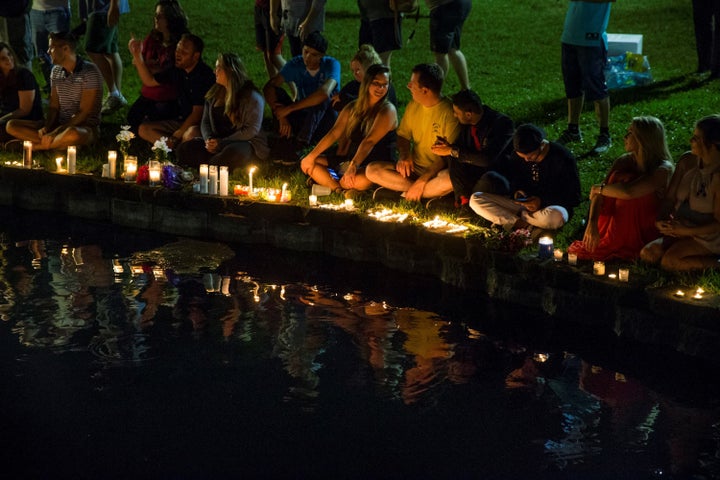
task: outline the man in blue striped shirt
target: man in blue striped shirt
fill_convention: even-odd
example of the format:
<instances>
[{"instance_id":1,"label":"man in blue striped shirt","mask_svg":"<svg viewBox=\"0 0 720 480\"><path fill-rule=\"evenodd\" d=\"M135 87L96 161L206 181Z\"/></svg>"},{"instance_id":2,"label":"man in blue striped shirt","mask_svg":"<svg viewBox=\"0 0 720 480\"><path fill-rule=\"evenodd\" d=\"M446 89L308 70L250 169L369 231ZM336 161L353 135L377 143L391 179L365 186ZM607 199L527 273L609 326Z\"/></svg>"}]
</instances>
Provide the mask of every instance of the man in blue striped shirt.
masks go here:
<instances>
[{"instance_id":1,"label":"man in blue striped shirt","mask_svg":"<svg viewBox=\"0 0 720 480\"><path fill-rule=\"evenodd\" d=\"M102 96L103 79L97 66L76 54L76 38L70 32L50 33L48 53L54 66L51 72L51 91L47 117L46 121L12 120L7 123L6 131L20 140L28 140L33 142L33 148L37 150L60 149L72 145L83 145L94 141L99 135L100 115Z\"/></svg>"}]
</instances>

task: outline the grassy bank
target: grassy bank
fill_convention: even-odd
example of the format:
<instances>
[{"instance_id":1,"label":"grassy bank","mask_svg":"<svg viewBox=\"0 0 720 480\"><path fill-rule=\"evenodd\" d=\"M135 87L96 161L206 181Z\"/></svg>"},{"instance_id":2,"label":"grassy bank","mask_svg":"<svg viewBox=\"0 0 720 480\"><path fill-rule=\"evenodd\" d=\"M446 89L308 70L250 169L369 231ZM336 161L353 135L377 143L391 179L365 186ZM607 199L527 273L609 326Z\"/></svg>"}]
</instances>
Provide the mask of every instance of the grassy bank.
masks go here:
<instances>
[{"instance_id":1,"label":"grassy bank","mask_svg":"<svg viewBox=\"0 0 720 480\"><path fill-rule=\"evenodd\" d=\"M566 124L566 107L560 70L560 36L567 4L567 0L486 0L475 3L464 30L462 49L468 61L472 87L478 92L487 104L510 115L518 123L533 122L546 129L550 138L556 137ZM614 4L608 31L618 33L639 33L644 35L643 53L648 56L655 82L648 86L611 92L611 133L616 144L603 157L581 160L579 164L584 193L603 177L613 159L623 152L622 137L631 119L639 115L655 115L665 123L671 151L676 158L688 148L694 121L704 115L718 111L717 103L719 82L710 82L694 73L696 64L690 2L674 0L639 0L634 2L621 1ZM253 13L252 2L224 2L217 0L182 0L193 31L206 41L205 61L213 63L219 51L239 52L256 84L262 85L266 80L261 54L254 49ZM348 61L357 47L358 14L355 0L335 0L328 2L325 33L330 44L328 53L342 62L344 80L350 80ZM414 28L416 34L392 59L393 76L402 108L409 98L409 92L404 88L413 64L434 60L429 50L427 9L423 3L420 20L406 19L403 24L405 39ZM130 102L138 96L139 83L126 46L131 34L142 38L150 30L154 1L133 2L133 11L122 17L120 41L125 66L123 91ZM125 115L124 110L105 119L104 134L106 146L80 151L80 167L90 171L98 171ZM303 189L303 176L296 171L271 169L258 175L275 184L280 179L289 181L294 190ZM557 241L565 246L583 227L579 224L587 212L587 200L577 209L572 223L565 228ZM598 129L590 105L583 117L581 126L586 134L586 143L578 147L578 153L591 148ZM452 71L446 82L445 93L454 93L458 88L457 79ZM290 48L285 45L286 59Z\"/></svg>"}]
</instances>

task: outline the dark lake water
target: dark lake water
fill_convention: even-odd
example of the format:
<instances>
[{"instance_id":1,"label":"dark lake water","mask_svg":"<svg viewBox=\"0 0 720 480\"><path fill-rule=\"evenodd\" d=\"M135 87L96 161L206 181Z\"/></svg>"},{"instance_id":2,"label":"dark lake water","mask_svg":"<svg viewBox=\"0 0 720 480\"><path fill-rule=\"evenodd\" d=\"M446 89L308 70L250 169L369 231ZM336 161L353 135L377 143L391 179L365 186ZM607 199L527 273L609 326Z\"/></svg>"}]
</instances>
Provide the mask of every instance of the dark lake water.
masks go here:
<instances>
[{"instance_id":1,"label":"dark lake water","mask_svg":"<svg viewBox=\"0 0 720 480\"><path fill-rule=\"evenodd\" d=\"M536 312L459 292L432 280L331 258L248 245L228 245L159 235L54 217L0 210L0 478L452 478L705 479L720 477L720 389L716 365L657 348L622 342L610 334L560 322Z\"/></svg>"}]
</instances>

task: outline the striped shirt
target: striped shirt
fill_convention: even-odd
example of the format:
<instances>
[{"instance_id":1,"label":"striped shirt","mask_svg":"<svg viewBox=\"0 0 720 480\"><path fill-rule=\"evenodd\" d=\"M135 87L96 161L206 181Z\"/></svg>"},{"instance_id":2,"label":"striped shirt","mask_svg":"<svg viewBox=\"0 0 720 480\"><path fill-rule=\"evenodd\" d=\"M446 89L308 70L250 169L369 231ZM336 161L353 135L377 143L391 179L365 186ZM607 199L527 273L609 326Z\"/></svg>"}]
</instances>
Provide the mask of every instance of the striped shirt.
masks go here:
<instances>
[{"instance_id":1,"label":"striped shirt","mask_svg":"<svg viewBox=\"0 0 720 480\"><path fill-rule=\"evenodd\" d=\"M102 104L103 80L100 71L96 65L83 59L78 56L74 72L68 72L62 67L54 64L51 74L51 86L57 90L59 102L59 124L66 124L80 109L80 104L83 92L87 90L94 90L94 99L92 109L84 125L94 127L100 124L100 113Z\"/></svg>"}]
</instances>

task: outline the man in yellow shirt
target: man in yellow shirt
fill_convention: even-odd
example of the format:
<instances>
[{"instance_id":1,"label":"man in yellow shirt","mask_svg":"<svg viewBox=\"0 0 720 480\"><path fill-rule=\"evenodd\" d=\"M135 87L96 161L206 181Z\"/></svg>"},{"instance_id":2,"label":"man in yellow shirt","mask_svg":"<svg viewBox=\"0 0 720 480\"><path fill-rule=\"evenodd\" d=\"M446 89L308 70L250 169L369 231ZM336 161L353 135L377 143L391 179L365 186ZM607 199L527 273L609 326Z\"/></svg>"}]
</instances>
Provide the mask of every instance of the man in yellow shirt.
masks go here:
<instances>
[{"instance_id":1,"label":"man in yellow shirt","mask_svg":"<svg viewBox=\"0 0 720 480\"><path fill-rule=\"evenodd\" d=\"M367 178L381 187L396 192L402 192L406 200L416 201L444 196L453 191L445 160L432 152L432 147L438 140L453 143L459 134L460 127L453 113L452 102L441 94L444 75L441 67L436 64L419 64L413 68L410 80L407 86L412 94L412 99L407 106L397 132L397 140L399 159L395 164L383 161L370 163L366 170Z\"/></svg>"}]
</instances>

